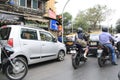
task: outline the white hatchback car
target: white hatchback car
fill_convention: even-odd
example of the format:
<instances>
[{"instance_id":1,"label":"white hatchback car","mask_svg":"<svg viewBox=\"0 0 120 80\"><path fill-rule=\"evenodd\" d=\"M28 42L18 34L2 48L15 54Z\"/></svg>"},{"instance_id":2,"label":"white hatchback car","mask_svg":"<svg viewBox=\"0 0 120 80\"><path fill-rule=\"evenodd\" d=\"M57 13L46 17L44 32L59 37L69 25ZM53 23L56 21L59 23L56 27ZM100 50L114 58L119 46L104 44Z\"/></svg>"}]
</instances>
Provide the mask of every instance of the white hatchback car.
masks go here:
<instances>
[{"instance_id":1,"label":"white hatchback car","mask_svg":"<svg viewBox=\"0 0 120 80\"><path fill-rule=\"evenodd\" d=\"M18 57L23 59L28 65L31 64L32 64L45 61L53 59L64 60L64 58L66 54L66 48L64 44L59 42L51 33L42 29L28 26L27 28L27 26L19 25L8 25L6 26L2 26L0 30L0 41L1 41L10 45L13 49L15 53L10 56L13 57ZM0 53L1 55L1 51ZM0 61L1 64L1 60ZM0 58L1 59L1 56Z\"/></svg>"}]
</instances>

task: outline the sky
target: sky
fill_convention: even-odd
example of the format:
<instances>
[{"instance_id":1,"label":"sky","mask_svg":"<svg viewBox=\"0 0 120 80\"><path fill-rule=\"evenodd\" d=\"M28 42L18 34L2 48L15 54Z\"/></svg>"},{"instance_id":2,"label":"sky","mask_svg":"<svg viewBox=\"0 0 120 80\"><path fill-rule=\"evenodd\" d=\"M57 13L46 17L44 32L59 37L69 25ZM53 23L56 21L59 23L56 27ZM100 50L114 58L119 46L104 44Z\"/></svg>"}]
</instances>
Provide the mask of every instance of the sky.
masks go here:
<instances>
[{"instance_id":1,"label":"sky","mask_svg":"<svg viewBox=\"0 0 120 80\"><path fill-rule=\"evenodd\" d=\"M64 12L68 12L73 16L73 20L74 19L80 10L84 10L92 7L98 4L102 5L106 5L108 9L112 9L113 11L110 16L107 17L106 21L103 22L102 25L111 26L109 25L115 26L116 22L120 17L120 0L70 0L66 6L64 10ZM61 14L63 10L63 8L65 4L68 0L56 0L57 2L55 6L56 6L56 10L57 14Z\"/></svg>"}]
</instances>

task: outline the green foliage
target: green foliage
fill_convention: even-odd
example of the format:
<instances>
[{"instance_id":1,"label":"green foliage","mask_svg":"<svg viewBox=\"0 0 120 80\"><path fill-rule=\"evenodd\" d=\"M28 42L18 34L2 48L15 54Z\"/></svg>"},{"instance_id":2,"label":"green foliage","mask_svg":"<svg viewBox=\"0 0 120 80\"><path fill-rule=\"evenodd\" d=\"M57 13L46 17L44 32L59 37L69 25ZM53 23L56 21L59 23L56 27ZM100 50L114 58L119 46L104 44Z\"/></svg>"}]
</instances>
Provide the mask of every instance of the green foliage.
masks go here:
<instances>
[{"instance_id":1,"label":"green foliage","mask_svg":"<svg viewBox=\"0 0 120 80\"><path fill-rule=\"evenodd\" d=\"M116 28L117 32L120 33L120 19L118 19L116 25L117 25Z\"/></svg>"},{"instance_id":2,"label":"green foliage","mask_svg":"<svg viewBox=\"0 0 120 80\"><path fill-rule=\"evenodd\" d=\"M95 6L86 10L86 18L90 25L92 25L93 28L96 28L96 25L98 25L103 21L105 21L107 12L109 12L109 9L108 11L106 6L96 5Z\"/></svg>"},{"instance_id":3,"label":"green foliage","mask_svg":"<svg viewBox=\"0 0 120 80\"><path fill-rule=\"evenodd\" d=\"M72 15L70 13L66 12L64 13L63 14L63 26L67 26L68 25L71 20L72 22Z\"/></svg>"},{"instance_id":4,"label":"green foliage","mask_svg":"<svg viewBox=\"0 0 120 80\"><path fill-rule=\"evenodd\" d=\"M74 23L75 24L74 27L77 27L75 28L80 27L81 27L86 30L90 28L94 29L99 26L96 25L100 25L100 24L103 20L104 22L107 16L108 15L109 15L111 11L109 10L111 9L107 9L107 6L95 5L94 7L86 9L85 11L80 11L76 17Z\"/></svg>"},{"instance_id":5,"label":"green foliage","mask_svg":"<svg viewBox=\"0 0 120 80\"><path fill-rule=\"evenodd\" d=\"M104 21L105 19L104 15L102 14L104 14L103 10L106 9L106 6L103 6L97 5L92 8L87 9L86 16L89 21L94 21L92 22L97 21Z\"/></svg>"},{"instance_id":6,"label":"green foliage","mask_svg":"<svg viewBox=\"0 0 120 80\"><path fill-rule=\"evenodd\" d=\"M120 25L117 25L116 28L117 32L120 33Z\"/></svg>"},{"instance_id":7,"label":"green foliage","mask_svg":"<svg viewBox=\"0 0 120 80\"><path fill-rule=\"evenodd\" d=\"M62 18L63 18L63 22L64 34L66 34L72 32L72 25L68 28L66 28L68 25L72 23L72 15L70 13L66 12L64 14L63 12L63 17ZM61 18L61 23L62 21L62 20ZM62 15L61 13L60 15Z\"/></svg>"},{"instance_id":8,"label":"green foliage","mask_svg":"<svg viewBox=\"0 0 120 80\"><path fill-rule=\"evenodd\" d=\"M87 22L86 19L85 13L82 11L80 11L75 19L74 23L73 21L74 25L74 28L78 29L76 28L80 27L83 28L85 30L89 29L87 28L89 27Z\"/></svg>"}]
</instances>

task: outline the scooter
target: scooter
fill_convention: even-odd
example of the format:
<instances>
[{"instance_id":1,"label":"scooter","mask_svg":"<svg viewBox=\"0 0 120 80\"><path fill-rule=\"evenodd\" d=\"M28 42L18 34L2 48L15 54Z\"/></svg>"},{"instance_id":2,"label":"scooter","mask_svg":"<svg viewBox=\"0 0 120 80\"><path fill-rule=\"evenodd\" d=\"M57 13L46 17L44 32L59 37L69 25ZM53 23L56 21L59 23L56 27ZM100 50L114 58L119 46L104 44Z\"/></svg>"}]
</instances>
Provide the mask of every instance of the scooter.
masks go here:
<instances>
[{"instance_id":1,"label":"scooter","mask_svg":"<svg viewBox=\"0 0 120 80\"><path fill-rule=\"evenodd\" d=\"M9 57L13 54L14 54L14 52L10 46L8 45L3 45L0 41L0 45L1 57L1 64L0 68L2 73L5 74L8 79L13 80L22 80L26 75L28 71L28 66L27 65L22 59L18 58L13 58Z\"/></svg>"},{"instance_id":2,"label":"scooter","mask_svg":"<svg viewBox=\"0 0 120 80\"><path fill-rule=\"evenodd\" d=\"M75 69L79 68L79 66L82 62L85 63L86 61L86 60L83 55L84 51L84 49L83 48L79 49L78 49L76 45L72 45L74 46L70 48L70 53L72 53L72 65L74 69Z\"/></svg>"}]
</instances>

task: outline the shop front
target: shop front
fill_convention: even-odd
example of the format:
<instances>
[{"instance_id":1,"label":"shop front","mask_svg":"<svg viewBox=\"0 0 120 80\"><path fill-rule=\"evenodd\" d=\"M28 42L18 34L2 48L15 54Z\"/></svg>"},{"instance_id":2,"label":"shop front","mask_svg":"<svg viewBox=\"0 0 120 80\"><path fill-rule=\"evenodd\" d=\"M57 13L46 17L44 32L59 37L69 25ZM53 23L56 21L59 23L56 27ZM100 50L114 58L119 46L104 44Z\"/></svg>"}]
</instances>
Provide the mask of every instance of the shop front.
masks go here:
<instances>
[{"instance_id":1,"label":"shop front","mask_svg":"<svg viewBox=\"0 0 120 80\"><path fill-rule=\"evenodd\" d=\"M11 25L17 24L21 24L22 21L20 21L21 17L21 16L14 15L12 14L0 13L0 26L4 25L8 25L13 24Z\"/></svg>"}]
</instances>

